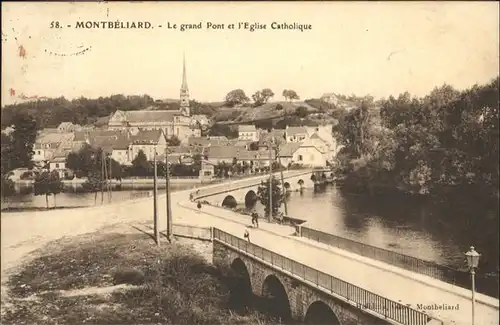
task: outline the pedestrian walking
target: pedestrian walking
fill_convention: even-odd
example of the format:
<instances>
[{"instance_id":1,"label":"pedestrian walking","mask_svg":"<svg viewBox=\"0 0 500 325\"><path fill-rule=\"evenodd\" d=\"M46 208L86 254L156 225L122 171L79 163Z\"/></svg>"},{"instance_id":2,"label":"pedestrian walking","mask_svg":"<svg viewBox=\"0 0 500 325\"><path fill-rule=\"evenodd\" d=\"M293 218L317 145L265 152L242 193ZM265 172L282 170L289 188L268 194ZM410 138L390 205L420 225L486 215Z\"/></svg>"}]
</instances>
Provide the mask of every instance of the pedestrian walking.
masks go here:
<instances>
[{"instance_id":1,"label":"pedestrian walking","mask_svg":"<svg viewBox=\"0 0 500 325\"><path fill-rule=\"evenodd\" d=\"M258 213L254 212L252 214L252 225L257 227L256 228L260 227L259 226L258 221L259 216Z\"/></svg>"},{"instance_id":2,"label":"pedestrian walking","mask_svg":"<svg viewBox=\"0 0 500 325\"><path fill-rule=\"evenodd\" d=\"M248 242L250 242L250 235L248 229L245 229L244 238L247 239Z\"/></svg>"}]
</instances>

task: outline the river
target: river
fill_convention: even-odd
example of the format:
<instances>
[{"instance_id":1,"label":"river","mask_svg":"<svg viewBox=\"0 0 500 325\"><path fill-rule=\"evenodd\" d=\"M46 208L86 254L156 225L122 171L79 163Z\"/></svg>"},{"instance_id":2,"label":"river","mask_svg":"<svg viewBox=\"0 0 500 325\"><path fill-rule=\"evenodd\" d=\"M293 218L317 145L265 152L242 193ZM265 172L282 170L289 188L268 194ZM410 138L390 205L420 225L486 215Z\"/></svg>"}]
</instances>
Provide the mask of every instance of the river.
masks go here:
<instances>
[{"instance_id":1,"label":"river","mask_svg":"<svg viewBox=\"0 0 500 325\"><path fill-rule=\"evenodd\" d=\"M412 200L371 198L367 196L344 194L339 187L329 186L322 191L306 190L302 193L292 192L287 199L288 211L289 216L306 220L308 227L360 242L460 269L465 267L464 253L473 244L482 255L480 267L484 273L498 271L498 226L487 219L497 220L498 212L485 211L477 208L472 209L454 208L456 204L440 205L433 205ZM46 207L45 196L35 196L28 194L7 198L6 202L2 204L2 208L14 209L18 208L29 209ZM56 196L57 207L77 207L95 205L94 194L65 192ZM113 191L110 200L105 192L103 203L114 202L152 195L152 190L133 191ZM173 191L197 187L200 184L171 184ZM263 206L257 203L256 209L263 215ZM54 198L49 196L49 205L53 206ZM97 197L97 204L101 204L101 193ZM165 190L159 190L160 194ZM285 210L282 204L281 210Z\"/></svg>"},{"instance_id":2,"label":"river","mask_svg":"<svg viewBox=\"0 0 500 325\"><path fill-rule=\"evenodd\" d=\"M288 215L295 218L306 220L308 227L370 245L379 247L460 269L466 267L464 254L472 244L481 255L480 273L498 272L498 211L487 211L477 208L465 209L448 204L433 204L412 199L393 199L372 198L368 196L347 194L334 186L328 186L322 191L305 190L302 194L293 191L287 199ZM255 209L263 215L263 206L258 203ZM284 211L284 204L280 209Z\"/></svg>"}]
</instances>

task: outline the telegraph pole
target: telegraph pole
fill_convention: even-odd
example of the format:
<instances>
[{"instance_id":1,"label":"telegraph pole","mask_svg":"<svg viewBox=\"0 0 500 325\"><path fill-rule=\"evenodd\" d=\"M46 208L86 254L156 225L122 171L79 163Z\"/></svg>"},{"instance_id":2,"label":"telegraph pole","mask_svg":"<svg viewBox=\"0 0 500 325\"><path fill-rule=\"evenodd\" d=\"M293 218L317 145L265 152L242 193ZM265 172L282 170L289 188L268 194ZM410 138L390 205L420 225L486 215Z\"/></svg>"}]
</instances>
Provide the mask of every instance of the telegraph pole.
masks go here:
<instances>
[{"instance_id":1,"label":"telegraph pole","mask_svg":"<svg viewBox=\"0 0 500 325\"><path fill-rule=\"evenodd\" d=\"M169 242L172 242L172 216L171 207L170 184L169 173L168 150L168 139L166 134L164 130L160 129L164 137L166 142L165 155L165 170L166 176L165 174L166 180L166 203L167 225L167 237Z\"/></svg>"},{"instance_id":2,"label":"telegraph pole","mask_svg":"<svg viewBox=\"0 0 500 325\"><path fill-rule=\"evenodd\" d=\"M158 196L157 189L157 154L156 149L155 147L154 156L154 193L153 198L154 196L154 207L153 211L154 217L154 233L155 241L158 246L160 245L160 239L159 232L157 204L157 194Z\"/></svg>"},{"instance_id":3,"label":"telegraph pole","mask_svg":"<svg viewBox=\"0 0 500 325\"><path fill-rule=\"evenodd\" d=\"M268 145L269 151L269 209L268 222L272 222L272 210L273 205L272 198L272 183L273 179L272 166L272 139L270 136Z\"/></svg>"},{"instance_id":4,"label":"telegraph pole","mask_svg":"<svg viewBox=\"0 0 500 325\"><path fill-rule=\"evenodd\" d=\"M101 162L101 204L103 204L104 200L104 162L105 164L104 157L104 153L101 149L101 158L100 156Z\"/></svg>"},{"instance_id":5,"label":"telegraph pole","mask_svg":"<svg viewBox=\"0 0 500 325\"><path fill-rule=\"evenodd\" d=\"M278 143L276 146L276 153L280 167L280 172L281 180L283 195L285 196L283 201L285 209L285 215L288 216L288 212L286 198L286 189L285 187L283 171L281 163L280 154L280 149Z\"/></svg>"}]
</instances>

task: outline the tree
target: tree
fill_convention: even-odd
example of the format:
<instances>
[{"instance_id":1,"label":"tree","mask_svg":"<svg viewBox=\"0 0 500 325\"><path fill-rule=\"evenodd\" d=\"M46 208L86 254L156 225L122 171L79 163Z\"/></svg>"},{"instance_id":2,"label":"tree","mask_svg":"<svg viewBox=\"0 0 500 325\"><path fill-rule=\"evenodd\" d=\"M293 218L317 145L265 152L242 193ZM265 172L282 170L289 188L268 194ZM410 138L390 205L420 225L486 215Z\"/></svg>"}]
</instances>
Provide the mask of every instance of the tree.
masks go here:
<instances>
[{"instance_id":1,"label":"tree","mask_svg":"<svg viewBox=\"0 0 500 325\"><path fill-rule=\"evenodd\" d=\"M9 178L9 174L5 174L7 175L2 175L0 180L1 182L1 195L2 199L4 199L15 194L15 186L13 181Z\"/></svg>"},{"instance_id":2,"label":"tree","mask_svg":"<svg viewBox=\"0 0 500 325\"><path fill-rule=\"evenodd\" d=\"M12 155L9 157L11 160L11 166L13 169L23 167L31 168L33 165L32 159L33 155L33 147L37 136L38 126L35 116L19 113L14 116L12 121L14 130L11 134Z\"/></svg>"},{"instance_id":3,"label":"tree","mask_svg":"<svg viewBox=\"0 0 500 325\"><path fill-rule=\"evenodd\" d=\"M135 176L145 176L149 174L152 168L151 164L148 161L146 156L142 150L140 150L137 155L132 162L132 174Z\"/></svg>"},{"instance_id":4,"label":"tree","mask_svg":"<svg viewBox=\"0 0 500 325\"><path fill-rule=\"evenodd\" d=\"M249 150L253 151L257 151L259 148L259 142L251 142L249 146Z\"/></svg>"},{"instance_id":5,"label":"tree","mask_svg":"<svg viewBox=\"0 0 500 325\"><path fill-rule=\"evenodd\" d=\"M50 173L49 182L49 186L50 193L54 195L54 207L56 207L56 196L63 191L63 184L60 178L58 171L55 170Z\"/></svg>"},{"instance_id":6,"label":"tree","mask_svg":"<svg viewBox=\"0 0 500 325\"><path fill-rule=\"evenodd\" d=\"M173 135L168 139L168 142L167 142L169 146L178 146L182 143L181 142L177 136Z\"/></svg>"},{"instance_id":7,"label":"tree","mask_svg":"<svg viewBox=\"0 0 500 325\"><path fill-rule=\"evenodd\" d=\"M1 152L0 156L1 164L1 175L2 177L6 177L9 172L15 168L14 166L12 157L14 157L12 136L2 133L1 136Z\"/></svg>"},{"instance_id":8,"label":"tree","mask_svg":"<svg viewBox=\"0 0 500 325\"><path fill-rule=\"evenodd\" d=\"M231 106L231 107L237 105L245 103L249 101L249 99L246 95L244 91L241 89L236 89L231 91L226 95L225 100L226 105Z\"/></svg>"},{"instance_id":9,"label":"tree","mask_svg":"<svg viewBox=\"0 0 500 325\"><path fill-rule=\"evenodd\" d=\"M66 159L66 166L77 173L80 174L80 173L86 176L91 171L95 169L100 170L102 163L101 161L102 149L98 148L94 148L87 144L86 144L77 152L73 152L69 154Z\"/></svg>"},{"instance_id":10,"label":"tree","mask_svg":"<svg viewBox=\"0 0 500 325\"><path fill-rule=\"evenodd\" d=\"M308 113L308 109L307 108L303 106L300 106L296 108L295 113L298 117L303 118L307 117Z\"/></svg>"},{"instance_id":11,"label":"tree","mask_svg":"<svg viewBox=\"0 0 500 325\"><path fill-rule=\"evenodd\" d=\"M264 89L257 91L252 95L252 98L254 102L255 106L259 106L268 102L268 100L274 96L275 95L273 91L272 90L268 88L264 88Z\"/></svg>"},{"instance_id":12,"label":"tree","mask_svg":"<svg viewBox=\"0 0 500 325\"><path fill-rule=\"evenodd\" d=\"M225 136L228 138L237 138L238 136L238 131L225 124L224 124L217 123L213 124L209 131L209 136Z\"/></svg>"},{"instance_id":13,"label":"tree","mask_svg":"<svg viewBox=\"0 0 500 325\"><path fill-rule=\"evenodd\" d=\"M49 208L48 197L53 194L54 196L54 206L56 206L56 202L55 197L57 194L61 193L63 189L63 185L60 179L58 172L54 170L51 172L45 171L37 175L34 182L34 195L36 196L41 195L45 195L46 201L46 205L47 209Z\"/></svg>"},{"instance_id":14,"label":"tree","mask_svg":"<svg viewBox=\"0 0 500 325\"><path fill-rule=\"evenodd\" d=\"M293 90L291 90L285 89L284 91L283 89L282 96L286 99L284 100L289 100L291 102L293 100L299 100L300 98L297 93Z\"/></svg>"},{"instance_id":15,"label":"tree","mask_svg":"<svg viewBox=\"0 0 500 325\"><path fill-rule=\"evenodd\" d=\"M280 183L273 175L272 180L272 214L275 215L277 214L280 207L283 202L284 198L281 187L280 188ZM269 213L269 179L264 182L263 180L258 188L257 196L259 200L264 206L266 215L270 214Z\"/></svg>"},{"instance_id":16,"label":"tree","mask_svg":"<svg viewBox=\"0 0 500 325\"><path fill-rule=\"evenodd\" d=\"M102 176L100 170L94 170L89 172L86 182L83 185L83 187L86 192L93 193L95 194L95 203L96 205L97 198L97 194L101 189L102 191L103 181Z\"/></svg>"}]
</instances>

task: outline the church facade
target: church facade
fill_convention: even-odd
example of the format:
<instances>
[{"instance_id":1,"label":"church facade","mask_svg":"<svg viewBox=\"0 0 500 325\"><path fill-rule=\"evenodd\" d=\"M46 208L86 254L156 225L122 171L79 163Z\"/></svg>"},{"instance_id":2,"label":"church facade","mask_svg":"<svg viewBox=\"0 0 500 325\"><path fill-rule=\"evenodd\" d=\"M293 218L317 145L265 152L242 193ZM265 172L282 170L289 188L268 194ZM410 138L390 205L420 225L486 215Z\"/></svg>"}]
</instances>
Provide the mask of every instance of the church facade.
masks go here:
<instances>
[{"instance_id":1,"label":"church facade","mask_svg":"<svg viewBox=\"0 0 500 325\"><path fill-rule=\"evenodd\" d=\"M108 128L114 130L128 130L133 133L140 131L157 130L162 129L168 137L175 136L183 143L187 143L190 137L201 137L201 127L196 118L190 115L189 98L189 91L187 83L186 68L184 58L183 65L183 74L180 92L180 110L156 110L152 107L145 110L137 111L123 111L117 110L110 118L108 122Z\"/></svg>"}]
</instances>

